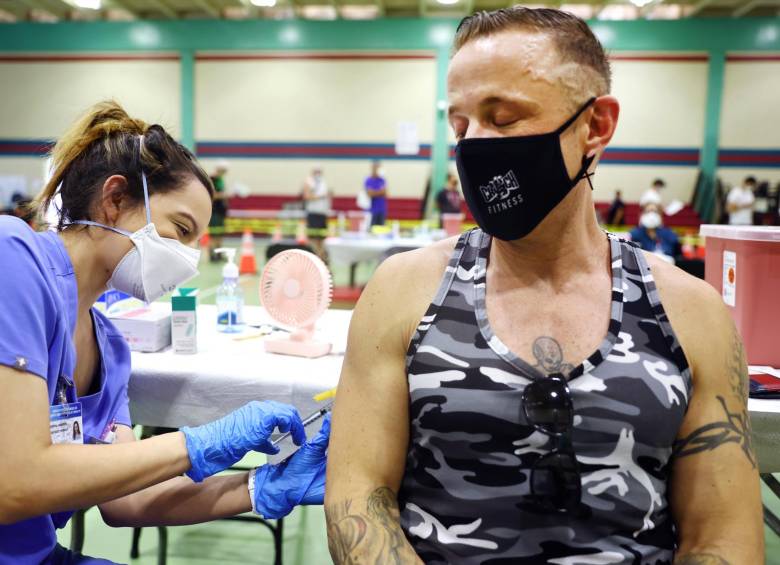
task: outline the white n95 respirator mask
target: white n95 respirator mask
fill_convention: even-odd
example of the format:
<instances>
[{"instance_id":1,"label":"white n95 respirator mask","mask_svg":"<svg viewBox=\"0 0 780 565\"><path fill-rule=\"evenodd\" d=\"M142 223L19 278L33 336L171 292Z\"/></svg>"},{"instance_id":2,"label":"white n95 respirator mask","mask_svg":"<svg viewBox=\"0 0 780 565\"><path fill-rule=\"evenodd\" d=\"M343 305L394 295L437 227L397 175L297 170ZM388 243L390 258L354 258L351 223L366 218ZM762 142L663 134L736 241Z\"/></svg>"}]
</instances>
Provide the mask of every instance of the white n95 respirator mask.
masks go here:
<instances>
[{"instance_id":1,"label":"white n95 respirator mask","mask_svg":"<svg viewBox=\"0 0 780 565\"><path fill-rule=\"evenodd\" d=\"M118 263L108 283L109 287L131 295L146 302L152 302L175 289L175 287L189 280L198 274L198 264L201 252L187 246L176 240L160 237L154 224L150 223L134 233L125 232L135 246Z\"/></svg>"},{"instance_id":2,"label":"white n95 respirator mask","mask_svg":"<svg viewBox=\"0 0 780 565\"><path fill-rule=\"evenodd\" d=\"M170 292L177 286L186 282L198 274L198 264L201 252L191 248L174 239L161 237L151 219L147 183L145 175L142 171L142 177L147 223L144 227L133 233L125 230L86 220L78 220L70 223L101 227L130 238L134 246L118 263L108 283L108 287L125 293L145 302L150 303Z\"/></svg>"}]
</instances>

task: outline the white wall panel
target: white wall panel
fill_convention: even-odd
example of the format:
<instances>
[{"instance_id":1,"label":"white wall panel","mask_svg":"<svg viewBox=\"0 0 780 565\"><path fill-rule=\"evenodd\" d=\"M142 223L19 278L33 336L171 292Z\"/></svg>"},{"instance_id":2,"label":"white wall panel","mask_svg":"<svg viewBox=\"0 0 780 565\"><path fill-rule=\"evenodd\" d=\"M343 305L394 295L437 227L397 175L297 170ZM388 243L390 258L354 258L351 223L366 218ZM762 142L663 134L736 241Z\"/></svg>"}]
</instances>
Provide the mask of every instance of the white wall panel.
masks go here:
<instances>
[{"instance_id":1,"label":"white wall panel","mask_svg":"<svg viewBox=\"0 0 780 565\"><path fill-rule=\"evenodd\" d=\"M62 62L0 63L0 83L2 87L2 103L0 107L0 138L13 139L41 139L56 138L78 116L93 104L105 99L116 99L131 114L151 123L160 123L176 137L180 132L180 74L178 61L111 61Z\"/></svg>"},{"instance_id":2,"label":"white wall panel","mask_svg":"<svg viewBox=\"0 0 780 565\"><path fill-rule=\"evenodd\" d=\"M780 148L780 61L735 61L726 63L720 134L720 146L726 148L736 148L775 149Z\"/></svg>"},{"instance_id":3,"label":"white wall panel","mask_svg":"<svg viewBox=\"0 0 780 565\"><path fill-rule=\"evenodd\" d=\"M403 121L416 122L421 142L431 142L433 135L435 92L435 60L250 60L228 61L198 61L196 68L196 111L195 130L197 140L226 141L308 141L347 142L391 142L395 139L397 122Z\"/></svg>"},{"instance_id":4,"label":"white wall panel","mask_svg":"<svg viewBox=\"0 0 780 565\"><path fill-rule=\"evenodd\" d=\"M703 141L706 101L707 63L694 61L635 61L618 59L612 62L613 74L613 93L620 102L621 108L617 131L612 141L612 146L643 147L700 147Z\"/></svg>"}]
</instances>

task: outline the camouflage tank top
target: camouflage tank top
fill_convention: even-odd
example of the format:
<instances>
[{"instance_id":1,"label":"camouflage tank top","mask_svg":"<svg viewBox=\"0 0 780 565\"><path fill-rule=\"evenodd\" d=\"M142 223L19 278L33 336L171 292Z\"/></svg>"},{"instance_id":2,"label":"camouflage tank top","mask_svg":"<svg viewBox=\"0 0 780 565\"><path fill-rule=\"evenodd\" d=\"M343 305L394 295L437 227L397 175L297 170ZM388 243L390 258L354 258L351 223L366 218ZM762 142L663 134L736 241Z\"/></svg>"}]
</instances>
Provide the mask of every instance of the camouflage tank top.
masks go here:
<instances>
[{"instance_id":1,"label":"camouflage tank top","mask_svg":"<svg viewBox=\"0 0 780 565\"><path fill-rule=\"evenodd\" d=\"M642 252L626 242L609 235L613 289L609 330L598 350L568 374L575 415L572 439L581 475L583 513L574 515L545 512L530 500L529 477L534 461L552 449L551 438L529 426L520 412L521 399L526 383L546 377L510 351L492 331L485 313L486 274L491 238L479 229L460 237L436 296L418 327L408 350L407 370L410 398L410 443L399 498L402 528L413 548L426 563L554 564L563 565L604 564L671 564L677 541L667 496L672 446L684 416L692 390L690 370L662 306L651 273Z\"/></svg>"}]
</instances>

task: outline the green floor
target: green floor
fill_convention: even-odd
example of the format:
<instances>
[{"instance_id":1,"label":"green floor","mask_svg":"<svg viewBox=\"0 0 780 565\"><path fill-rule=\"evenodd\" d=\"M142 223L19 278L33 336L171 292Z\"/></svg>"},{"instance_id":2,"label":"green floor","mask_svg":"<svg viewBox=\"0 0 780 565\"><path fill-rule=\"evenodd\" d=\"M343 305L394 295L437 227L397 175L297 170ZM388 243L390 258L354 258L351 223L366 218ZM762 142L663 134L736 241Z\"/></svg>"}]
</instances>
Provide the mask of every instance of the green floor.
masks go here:
<instances>
[{"instance_id":1,"label":"green floor","mask_svg":"<svg viewBox=\"0 0 780 565\"><path fill-rule=\"evenodd\" d=\"M271 564L274 558L272 538L267 529L259 524L220 521L203 525L169 528L168 565ZM324 513L320 507L297 508L285 521L283 554L285 565L316 565L330 563L326 539ZM114 529L104 525L97 510L92 508L86 515L84 553L134 565L157 564L157 531L153 528L145 529L141 539L139 559L130 561L131 530L126 528ZM221 264L212 264L204 257L201 266L201 273L191 284L200 288L203 295L200 303L213 304L215 288L221 281ZM765 527L767 565L780 565L780 538ZM258 276L245 276L241 283L246 295L246 304L259 305L258 288ZM331 265L335 286L347 286L349 274L347 267ZM763 486L765 503L780 516L780 502ZM374 265L361 265L357 274L357 284L366 284ZM256 247L258 269L262 269L265 250L263 242L259 241ZM59 533L60 544L68 546L71 530L67 527ZM241 243L237 240L226 240L223 244L236 247Z\"/></svg>"},{"instance_id":2,"label":"green floor","mask_svg":"<svg viewBox=\"0 0 780 565\"><path fill-rule=\"evenodd\" d=\"M231 521L217 521L204 524L168 528L168 539L167 564L172 565L213 565L254 564L261 565L274 563L274 547L271 532L263 524ZM157 528L145 528L141 535L139 559L130 560L130 552L132 537L132 528L110 528L104 524L96 507L86 513L83 554L135 565L157 565L158 537ZM298 507L284 521L282 554L285 565L314 565L331 563L327 547L324 512L321 506L309 507ZM244 468L261 465L266 462L265 454L249 453L238 465ZM70 547L71 529L70 524L58 532L58 540L64 547ZM136 427L136 434L141 429Z\"/></svg>"},{"instance_id":3,"label":"green floor","mask_svg":"<svg viewBox=\"0 0 780 565\"><path fill-rule=\"evenodd\" d=\"M182 527L168 528L168 565L272 564L274 560L272 538L267 529L259 524L220 521L206 524ZM284 528L283 558L286 565L317 565L331 563L327 549L324 513L320 507L297 508L285 521ZM104 525L97 510L92 508L86 516L84 553L134 565L153 565L157 563L157 531L153 528L146 528L141 536L140 557L130 561L131 530L127 528L114 529ZM780 538L765 526L766 552L766 565L780 565ZM765 502L776 514L780 515L780 502L763 485ZM67 546L70 539L70 530L67 526L59 534L60 543Z\"/></svg>"}]
</instances>

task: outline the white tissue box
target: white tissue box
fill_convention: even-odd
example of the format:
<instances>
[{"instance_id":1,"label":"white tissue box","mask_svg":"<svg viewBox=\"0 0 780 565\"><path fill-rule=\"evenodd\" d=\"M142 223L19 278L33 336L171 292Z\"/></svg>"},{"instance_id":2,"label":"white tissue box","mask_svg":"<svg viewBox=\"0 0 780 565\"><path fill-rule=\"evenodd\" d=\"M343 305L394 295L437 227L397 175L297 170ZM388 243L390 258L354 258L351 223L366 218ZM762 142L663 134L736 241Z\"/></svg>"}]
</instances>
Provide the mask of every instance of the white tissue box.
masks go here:
<instances>
[{"instance_id":1,"label":"white tissue box","mask_svg":"<svg viewBox=\"0 0 780 565\"><path fill-rule=\"evenodd\" d=\"M114 316L110 316L111 321L122 334L132 351L155 352L171 345L171 305L167 303L152 303L147 307L120 313Z\"/></svg>"}]
</instances>

